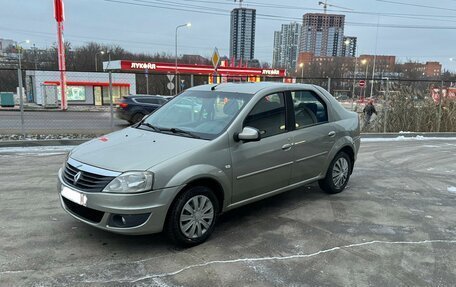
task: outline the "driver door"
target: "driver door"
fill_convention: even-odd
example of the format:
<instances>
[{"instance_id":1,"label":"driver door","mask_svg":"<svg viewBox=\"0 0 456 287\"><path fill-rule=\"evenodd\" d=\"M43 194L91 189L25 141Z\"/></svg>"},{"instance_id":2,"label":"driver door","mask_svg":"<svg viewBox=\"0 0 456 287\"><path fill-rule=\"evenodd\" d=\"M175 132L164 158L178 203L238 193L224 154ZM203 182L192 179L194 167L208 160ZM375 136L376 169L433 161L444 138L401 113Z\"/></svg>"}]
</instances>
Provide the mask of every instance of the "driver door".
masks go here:
<instances>
[{"instance_id":1,"label":"driver door","mask_svg":"<svg viewBox=\"0 0 456 287\"><path fill-rule=\"evenodd\" d=\"M285 95L282 93L276 93L261 98L247 116L244 121L243 127L247 126L256 128L260 131L261 137L261 141L249 142L233 142L231 146L231 150L233 173L233 187L232 202L235 203L270 192L288 185L289 183L293 161L292 138L288 131L286 116L287 117Z\"/></svg>"}]
</instances>

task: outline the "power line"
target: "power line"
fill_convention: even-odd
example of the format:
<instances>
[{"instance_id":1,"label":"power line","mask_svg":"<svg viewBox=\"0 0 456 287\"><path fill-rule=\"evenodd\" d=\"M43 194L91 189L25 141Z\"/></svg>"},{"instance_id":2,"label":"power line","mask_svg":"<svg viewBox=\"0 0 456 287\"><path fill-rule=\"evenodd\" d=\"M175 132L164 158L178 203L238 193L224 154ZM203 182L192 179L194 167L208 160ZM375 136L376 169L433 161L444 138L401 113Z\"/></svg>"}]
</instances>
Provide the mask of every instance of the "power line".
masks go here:
<instances>
[{"instance_id":1,"label":"power line","mask_svg":"<svg viewBox=\"0 0 456 287\"><path fill-rule=\"evenodd\" d=\"M218 9L219 12L215 12L211 10L208 10L202 6L198 6L203 10L196 10L184 8L178 8L183 6L181 5L176 8L174 3L170 6L166 6L158 5L154 2L142 0L129 0L132 1L143 2L141 3L137 3L125 1L117 0L102 0L107 2L123 4L144 7L148 7L164 9L198 13L225 16L229 16L229 10ZM390 28L413 29L421 29L444 30L456 30L456 26L439 26L413 25L391 24L380 24L379 27ZM282 21L286 20L299 21L302 19L299 17L289 17L278 15L265 14L257 13L257 18L260 19ZM350 22L346 22L347 26L368 27L377 27L377 23L368 23ZM169 1L159 1L162 2L171 2ZM222 13L221 11L225 11L227 13Z\"/></svg>"},{"instance_id":2,"label":"power line","mask_svg":"<svg viewBox=\"0 0 456 287\"><path fill-rule=\"evenodd\" d=\"M411 13L397 13L379 12L375 12L355 10L346 10L328 9L328 11L333 12L342 12L351 14L373 15L398 17L401 16L425 17L430 18L453 18L456 16L452 15L419 14ZM299 6L291 5L265 4L264 3L248 1L250 2L248 3L255 4L254 7L260 7L278 9L282 9L295 10L299 9L313 11L321 11L321 8L317 9L315 8ZM178 0L185 2L196 2L212 4L217 4L228 5L232 6L232 0L226 0L231 3L223 2L212 1L202 0ZM243 3L247 6L248 4ZM142 2L147 2L146 0ZM456 0L452 0L452 1L456 1Z\"/></svg>"},{"instance_id":3,"label":"power line","mask_svg":"<svg viewBox=\"0 0 456 287\"><path fill-rule=\"evenodd\" d=\"M445 7L430 6L426 5L417 4L402 2L386 0L377 0L375 1L381 2L394 4L408 6L418 7L423 8L440 10L451 11L456 11L456 9L452 9Z\"/></svg>"}]
</instances>

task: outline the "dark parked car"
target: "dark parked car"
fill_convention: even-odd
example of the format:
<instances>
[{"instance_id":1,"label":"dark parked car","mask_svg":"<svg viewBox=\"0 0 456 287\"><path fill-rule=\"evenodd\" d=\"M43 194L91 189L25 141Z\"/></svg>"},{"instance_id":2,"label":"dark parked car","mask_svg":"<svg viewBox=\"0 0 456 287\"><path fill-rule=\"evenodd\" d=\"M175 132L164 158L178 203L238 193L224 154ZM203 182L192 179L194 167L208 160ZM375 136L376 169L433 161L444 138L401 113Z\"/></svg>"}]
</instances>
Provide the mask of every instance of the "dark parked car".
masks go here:
<instances>
[{"instance_id":1,"label":"dark parked car","mask_svg":"<svg viewBox=\"0 0 456 287\"><path fill-rule=\"evenodd\" d=\"M131 124L139 122L144 116L153 112L164 104L169 100L161 96L147 95L129 95L131 96L123 97L116 105L116 113L118 118L128 121Z\"/></svg>"}]
</instances>

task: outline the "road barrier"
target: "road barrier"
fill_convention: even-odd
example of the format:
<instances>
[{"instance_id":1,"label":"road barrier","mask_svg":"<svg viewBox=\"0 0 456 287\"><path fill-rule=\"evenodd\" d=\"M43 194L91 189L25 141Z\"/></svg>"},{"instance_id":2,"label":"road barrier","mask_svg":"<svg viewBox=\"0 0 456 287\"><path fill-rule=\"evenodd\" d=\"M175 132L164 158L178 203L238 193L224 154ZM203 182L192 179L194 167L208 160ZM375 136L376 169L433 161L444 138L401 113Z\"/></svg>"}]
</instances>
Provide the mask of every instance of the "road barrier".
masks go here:
<instances>
[{"instance_id":1,"label":"road barrier","mask_svg":"<svg viewBox=\"0 0 456 287\"><path fill-rule=\"evenodd\" d=\"M67 71L67 85L68 111L60 111L60 102L59 71L51 71L0 69L0 92L14 92L14 107L0 107L0 135L13 135L24 138L28 135L38 136L44 138L49 135L61 135L73 138L83 135L99 135L127 127L128 123L115 117L115 104L123 96L130 94L140 94L169 95L174 93L169 84L172 75L137 72L123 72L113 71L111 75L105 72ZM439 101L435 101L435 93L453 86L453 83L436 80L421 80L380 78L366 81L365 86L361 88L357 83L364 78L287 78L272 76L260 77L219 77L216 81L229 82L266 81L314 84L325 88L348 109L359 112L362 124L362 132L394 132L405 131L428 132L456 132L456 103L449 97L439 97ZM178 75L178 91L181 92L192 86L210 83L215 79L204 75L188 75ZM368 99L372 99L377 112L368 124L364 119L363 110ZM17 91L18 75L21 75L24 86L22 104ZM369 96L373 84L372 97Z\"/></svg>"}]
</instances>

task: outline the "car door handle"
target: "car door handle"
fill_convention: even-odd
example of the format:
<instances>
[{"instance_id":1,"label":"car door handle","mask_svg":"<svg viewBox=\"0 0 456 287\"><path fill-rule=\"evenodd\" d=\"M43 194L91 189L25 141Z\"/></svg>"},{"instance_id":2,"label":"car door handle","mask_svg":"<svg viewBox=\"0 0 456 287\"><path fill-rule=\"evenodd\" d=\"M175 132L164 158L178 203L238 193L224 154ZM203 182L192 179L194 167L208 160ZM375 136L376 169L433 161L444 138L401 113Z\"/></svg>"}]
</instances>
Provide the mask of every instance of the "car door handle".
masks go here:
<instances>
[{"instance_id":1,"label":"car door handle","mask_svg":"<svg viewBox=\"0 0 456 287\"><path fill-rule=\"evenodd\" d=\"M291 149L292 145L293 144L285 144L282 146L282 150L286 151Z\"/></svg>"},{"instance_id":2,"label":"car door handle","mask_svg":"<svg viewBox=\"0 0 456 287\"><path fill-rule=\"evenodd\" d=\"M336 134L336 132L334 131L330 131L328 134L329 137L334 137Z\"/></svg>"}]
</instances>

